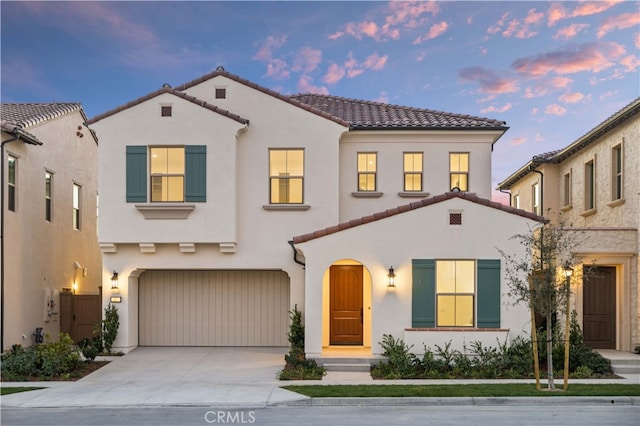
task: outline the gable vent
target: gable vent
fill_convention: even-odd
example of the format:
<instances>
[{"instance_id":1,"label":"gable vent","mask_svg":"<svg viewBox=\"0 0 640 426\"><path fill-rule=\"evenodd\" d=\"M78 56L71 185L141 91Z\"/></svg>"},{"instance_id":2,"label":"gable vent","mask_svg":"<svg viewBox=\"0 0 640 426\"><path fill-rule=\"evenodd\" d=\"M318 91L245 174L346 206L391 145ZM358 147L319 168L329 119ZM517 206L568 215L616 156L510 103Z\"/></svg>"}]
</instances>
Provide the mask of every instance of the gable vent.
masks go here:
<instances>
[{"instance_id":1,"label":"gable vent","mask_svg":"<svg viewBox=\"0 0 640 426\"><path fill-rule=\"evenodd\" d=\"M164 117L171 117L172 115L172 106L161 106L161 116Z\"/></svg>"},{"instance_id":2,"label":"gable vent","mask_svg":"<svg viewBox=\"0 0 640 426\"><path fill-rule=\"evenodd\" d=\"M226 88L216 88L215 91L215 98L218 99L226 99Z\"/></svg>"},{"instance_id":3,"label":"gable vent","mask_svg":"<svg viewBox=\"0 0 640 426\"><path fill-rule=\"evenodd\" d=\"M462 213L450 213L449 216L449 225L462 225Z\"/></svg>"}]
</instances>

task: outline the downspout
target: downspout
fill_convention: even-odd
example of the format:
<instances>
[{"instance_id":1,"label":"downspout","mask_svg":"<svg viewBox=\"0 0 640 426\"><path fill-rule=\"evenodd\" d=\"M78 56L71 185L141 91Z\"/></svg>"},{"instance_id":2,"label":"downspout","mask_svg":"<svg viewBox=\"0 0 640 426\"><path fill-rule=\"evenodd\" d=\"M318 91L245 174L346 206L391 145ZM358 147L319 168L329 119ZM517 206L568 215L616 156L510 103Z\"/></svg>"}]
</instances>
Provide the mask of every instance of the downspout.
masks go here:
<instances>
[{"instance_id":1,"label":"downspout","mask_svg":"<svg viewBox=\"0 0 640 426\"><path fill-rule=\"evenodd\" d=\"M293 251L293 258L294 262L298 264L303 266L303 268L307 265L303 262L297 259L297 251L295 248L294 242L291 240L292 241L288 241L289 245L292 247Z\"/></svg>"},{"instance_id":2,"label":"downspout","mask_svg":"<svg viewBox=\"0 0 640 426\"><path fill-rule=\"evenodd\" d=\"M512 207L512 200L511 193L507 191L502 189L498 189L499 191L500 192L508 195L509 197L509 206Z\"/></svg>"},{"instance_id":3,"label":"downspout","mask_svg":"<svg viewBox=\"0 0 640 426\"><path fill-rule=\"evenodd\" d=\"M533 163L528 169L532 172L538 173L540 176L540 209L541 213L540 216L544 217L544 177L543 173L535 169L535 165Z\"/></svg>"}]
</instances>

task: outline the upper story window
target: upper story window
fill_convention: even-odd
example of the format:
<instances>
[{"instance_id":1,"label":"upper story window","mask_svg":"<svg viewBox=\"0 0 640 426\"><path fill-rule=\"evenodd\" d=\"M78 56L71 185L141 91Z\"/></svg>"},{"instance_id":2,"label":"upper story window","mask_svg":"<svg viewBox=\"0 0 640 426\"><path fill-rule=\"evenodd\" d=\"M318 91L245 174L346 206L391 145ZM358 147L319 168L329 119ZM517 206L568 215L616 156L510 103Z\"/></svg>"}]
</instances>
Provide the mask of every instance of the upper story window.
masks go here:
<instances>
[{"instance_id":1,"label":"upper story window","mask_svg":"<svg viewBox=\"0 0 640 426\"><path fill-rule=\"evenodd\" d=\"M593 159L585 163L584 170L584 210L586 211L591 210L595 208L595 164Z\"/></svg>"},{"instance_id":2,"label":"upper story window","mask_svg":"<svg viewBox=\"0 0 640 426\"><path fill-rule=\"evenodd\" d=\"M612 148L611 156L612 164L612 192L611 201L621 200L624 196L623 189L623 157L622 146L621 144Z\"/></svg>"},{"instance_id":3,"label":"upper story window","mask_svg":"<svg viewBox=\"0 0 640 426\"><path fill-rule=\"evenodd\" d=\"M569 171L563 175L563 206L566 207L571 206L572 202L572 198L571 185L572 182L571 171Z\"/></svg>"},{"instance_id":4,"label":"upper story window","mask_svg":"<svg viewBox=\"0 0 640 426\"><path fill-rule=\"evenodd\" d=\"M45 170L45 220L51 222L52 220L52 208L53 174Z\"/></svg>"},{"instance_id":5,"label":"upper story window","mask_svg":"<svg viewBox=\"0 0 640 426\"><path fill-rule=\"evenodd\" d=\"M519 194L515 194L513 200L513 206L518 209L520 209L520 196Z\"/></svg>"},{"instance_id":6,"label":"upper story window","mask_svg":"<svg viewBox=\"0 0 640 426\"><path fill-rule=\"evenodd\" d=\"M8 157L8 166L7 193L7 207L9 211L16 212L16 176L17 158L10 155Z\"/></svg>"},{"instance_id":7,"label":"upper story window","mask_svg":"<svg viewBox=\"0 0 640 426\"><path fill-rule=\"evenodd\" d=\"M184 202L185 170L185 151L184 147L151 147L150 152L151 157L150 164L151 198L151 202Z\"/></svg>"},{"instance_id":8,"label":"upper story window","mask_svg":"<svg viewBox=\"0 0 640 426\"><path fill-rule=\"evenodd\" d=\"M438 260L436 263L436 302L437 306L436 315L436 323L437 327L450 326L470 327L474 326L475 286L475 261L471 260Z\"/></svg>"},{"instance_id":9,"label":"upper story window","mask_svg":"<svg viewBox=\"0 0 640 426\"><path fill-rule=\"evenodd\" d=\"M458 188L461 191L469 191L469 153L449 153L450 161L450 189Z\"/></svg>"},{"instance_id":10,"label":"upper story window","mask_svg":"<svg viewBox=\"0 0 640 426\"><path fill-rule=\"evenodd\" d=\"M532 206L531 211L535 214L539 215L541 214L540 197L540 183L536 183L532 185L532 196L531 194Z\"/></svg>"},{"instance_id":11,"label":"upper story window","mask_svg":"<svg viewBox=\"0 0 640 426\"><path fill-rule=\"evenodd\" d=\"M206 145L187 145L183 147L152 147L132 145L126 147L126 201L135 203L146 202L150 199L153 202L206 202ZM152 181L150 186L148 180ZM150 160L147 159L150 154Z\"/></svg>"},{"instance_id":12,"label":"upper story window","mask_svg":"<svg viewBox=\"0 0 640 426\"><path fill-rule=\"evenodd\" d=\"M304 172L304 151L301 149L269 149L269 158L270 204L303 204Z\"/></svg>"},{"instance_id":13,"label":"upper story window","mask_svg":"<svg viewBox=\"0 0 640 426\"><path fill-rule=\"evenodd\" d=\"M423 169L423 153L404 153L403 165L404 171L404 191L410 192L414 191L418 192L422 191Z\"/></svg>"},{"instance_id":14,"label":"upper story window","mask_svg":"<svg viewBox=\"0 0 640 426\"><path fill-rule=\"evenodd\" d=\"M81 186L77 184L73 184L73 194L72 198L73 212L72 210L73 216L73 229L80 230L81 222Z\"/></svg>"},{"instance_id":15,"label":"upper story window","mask_svg":"<svg viewBox=\"0 0 640 426\"><path fill-rule=\"evenodd\" d=\"M377 153L357 153L357 167L358 191L376 191L377 159Z\"/></svg>"}]
</instances>

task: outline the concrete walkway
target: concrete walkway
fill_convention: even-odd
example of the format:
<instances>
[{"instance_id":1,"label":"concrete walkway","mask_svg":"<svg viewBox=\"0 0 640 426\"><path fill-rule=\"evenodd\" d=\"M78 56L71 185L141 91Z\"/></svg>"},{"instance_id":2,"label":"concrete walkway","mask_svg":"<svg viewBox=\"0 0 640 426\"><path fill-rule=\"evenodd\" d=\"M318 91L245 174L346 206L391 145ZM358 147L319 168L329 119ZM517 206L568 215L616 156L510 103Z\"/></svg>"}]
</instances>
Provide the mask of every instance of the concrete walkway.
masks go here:
<instances>
[{"instance_id":1,"label":"concrete walkway","mask_svg":"<svg viewBox=\"0 0 640 426\"><path fill-rule=\"evenodd\" d=\"M444 405L443 398L430 399L402 398L312 399L283 389L279 386L310 384L374 384L378 385L409 384L428 384L432 385L489 383L534 383L534 380L397 380L373 380L368 373L348 372L330 372L320 381L303 381L281 382L276 379L276 374L284 365L284 355L289 348L138 348L123 357L119 357L90 375L76 382L38 382L2 383L2 387L17 386L46 386L46 389L2 396L1 408L70 407L121 407L176 406L239 407L248 408L272 405L343 405L348 403L384 405L398 405L414 403ZM593 380L571 380L571 383L631 383L640 384L640 375L630 375L621 379ZM477 404L492 399L468 398L456 398L455 404ZM516 398L508 399L500 398L500 404L529 404L528 399ZM611 403L611 398L584 398L579 403ZM640 404L640 398L616 398L617 403ZM561 377L556 383L562 387ZM447 403L454 403L452 399L447 399Z\"/></svg>"}]
</instances>

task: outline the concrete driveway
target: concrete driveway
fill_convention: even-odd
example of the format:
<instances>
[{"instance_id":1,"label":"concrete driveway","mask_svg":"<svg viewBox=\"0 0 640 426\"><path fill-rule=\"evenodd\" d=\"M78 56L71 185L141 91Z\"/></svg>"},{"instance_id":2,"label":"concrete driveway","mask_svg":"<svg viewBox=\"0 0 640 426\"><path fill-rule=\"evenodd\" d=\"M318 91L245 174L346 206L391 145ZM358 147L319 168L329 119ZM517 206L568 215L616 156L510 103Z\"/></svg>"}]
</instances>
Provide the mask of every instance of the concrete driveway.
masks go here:
<instances>
[{"instance_id":1,"label":"concrete driveway","mask_svg":"<svg viewBox=\"0 0 640 426\"><path fill-rule=\"evenodd\" d=\"M2 407L58 407L192 405L233 407L261 407L271 403L291 402L305 398L299 395L279 388L276 373L284 367L284 355L289 348L232 348L210 347L203 348L157 347L142 347L114 360L94 373L76 382L41 383L51 388L2 396Z\"/></svg>"}]
</instances>

